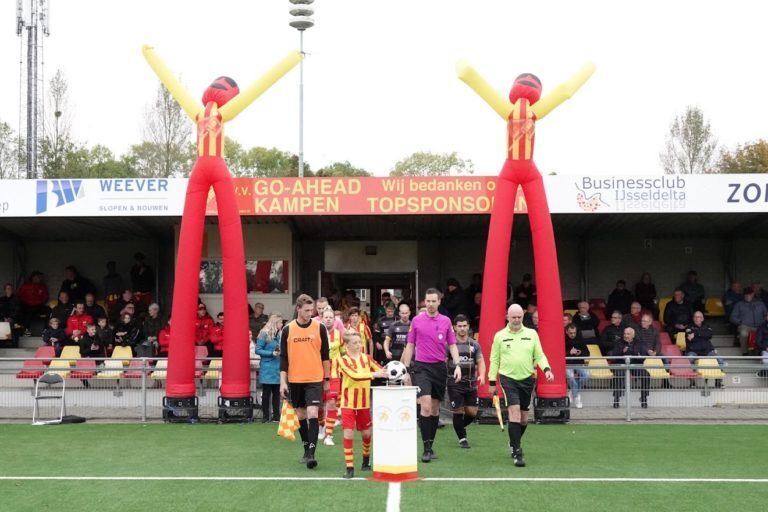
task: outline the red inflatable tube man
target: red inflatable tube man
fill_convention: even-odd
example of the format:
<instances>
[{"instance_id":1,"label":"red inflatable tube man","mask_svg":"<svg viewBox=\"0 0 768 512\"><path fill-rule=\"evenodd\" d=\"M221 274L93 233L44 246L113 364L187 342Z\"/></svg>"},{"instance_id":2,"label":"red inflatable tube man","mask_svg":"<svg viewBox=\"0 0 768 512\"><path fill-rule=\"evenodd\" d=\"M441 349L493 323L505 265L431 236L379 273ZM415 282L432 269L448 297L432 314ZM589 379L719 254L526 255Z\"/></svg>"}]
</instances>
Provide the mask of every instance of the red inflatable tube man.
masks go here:
<instances>
[{"instance_id":1,"label":"red inflatable tube man","mask_svg":"<svg viewBox=\"0 0 768 512\"><path fill-rule=\"evenodd\" d=\"M172 305L173 328L171 332L166 389L166 396L170 398L195 398L195 320L199 287L199 276L206 205L209 191L212 186L217 200L225 287L223 297L225 314L227 321L223 344L222 379L220 393L223 398L250 398L250 364L244 243L233 179L227 168L223 153L223 124L233 118L297 64L303 56L294 51L241 93L234 80L227 77L219 77L204 92L201 105L189 94L157 55L151 47L145 46L142 53L161 81L197 126L197 145L198 155L188 182L179 240Z\"/></svg>"},{"instance_id":2,"label":"red inflatable tube man","mask_svg":"<svg viewBox=\"0 0 768 512\"><path fill-rule=\"evenodd\" d=\"M507 123L508 142L506 159L498 180L491 215L484 268L480 326L479 331L481 347L486 354L490 354L494 335L505 326L509 255L513 224L514 207L517 190L521 187L526 200L531 229L537 285L537 302L539 314L539 333L543 348L555 377L551 384L542 378L538 379L537 396L543 398L558 398L566 396L564 342L562 318L562 299L554 234L542 177L533 160L535 124L561 103L570 97L594 73L594 66L590 64L585 66L567 82L559 86L542 98L541 81L529 72L518 76L511 89L508 101L498 93L468 64L460 62L457 68L458 76L479 94ZM479 390L481 396L489 396L487 384Z\"/></svg>"}]
</instances>

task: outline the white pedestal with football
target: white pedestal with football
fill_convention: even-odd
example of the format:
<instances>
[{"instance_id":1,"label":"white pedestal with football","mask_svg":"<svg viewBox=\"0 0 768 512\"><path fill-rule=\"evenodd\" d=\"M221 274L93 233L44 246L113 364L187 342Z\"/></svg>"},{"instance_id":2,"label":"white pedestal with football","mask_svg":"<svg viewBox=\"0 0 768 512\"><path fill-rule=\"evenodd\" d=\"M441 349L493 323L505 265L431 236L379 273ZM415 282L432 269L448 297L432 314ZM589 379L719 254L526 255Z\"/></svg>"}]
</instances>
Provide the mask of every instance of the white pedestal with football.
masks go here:
<instances>
[{"instance_id":1,"label":"white pedestal with football","mask_svg":"<svg viewBox=\"0 0 768 512\"><path fill-rule=\"evenodd\" d=\"M373 455L373 479L390 482L400 482L418 479L417 468L417 429L416 396L417 388L413 386L372 387Z\"/></svg>"}]
</instances>

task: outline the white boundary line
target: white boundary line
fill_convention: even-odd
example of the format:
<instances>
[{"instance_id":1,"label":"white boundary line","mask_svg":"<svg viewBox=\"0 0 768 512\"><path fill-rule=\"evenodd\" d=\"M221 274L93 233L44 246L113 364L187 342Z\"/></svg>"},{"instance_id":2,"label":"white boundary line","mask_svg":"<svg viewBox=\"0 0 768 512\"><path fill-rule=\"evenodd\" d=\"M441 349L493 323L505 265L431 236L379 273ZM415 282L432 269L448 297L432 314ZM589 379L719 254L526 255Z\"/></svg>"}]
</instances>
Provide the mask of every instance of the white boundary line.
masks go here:
<instances>
[{"instance_id":1,"label":"white boundary line","mask_svg":"<svg viewBox=\"0 0 768 512\"><path fill-rule=\"evenodd\" d=\"M617 477L472 477L433 477L420 479L421 482L626 482L649 483L768 483L768 478L649 478ZM292 477L222 476L0 476L0 481L349 481L342 477ZM400 483L390 485L389 492L400 494ZM356 481L366 481L366 478L352 478ZM396 484L397 490L392 490Z\"/></svg>"},{"instance_id":2,"label":"white boundary line","mask_svg":"<svg viewBox=\"0 0 768 512\"><path fill-rule=\"evenodd\" d=\"M401 483L393 482L394 483L389 483L388 488L386 507L386 512L400 512L401 490Z\"/></svg>"}]
</instances>

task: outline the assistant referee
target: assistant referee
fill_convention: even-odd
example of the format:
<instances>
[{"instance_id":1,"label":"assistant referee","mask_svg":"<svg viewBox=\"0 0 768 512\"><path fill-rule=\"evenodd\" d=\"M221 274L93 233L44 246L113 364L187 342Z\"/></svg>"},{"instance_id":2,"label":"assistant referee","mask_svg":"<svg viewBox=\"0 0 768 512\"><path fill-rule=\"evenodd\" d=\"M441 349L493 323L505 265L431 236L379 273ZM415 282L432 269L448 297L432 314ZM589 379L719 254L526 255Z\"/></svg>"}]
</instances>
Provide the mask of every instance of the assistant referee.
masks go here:
<instances>
[{"instance_id":1,"label":"assistant referee","mask_svg":"<svg viewBox=\"0 0 768 512\"><path fill-rule=\"evenodd\" d=\"M522 322L524 313L520 305L512 304L507 311L508 325L494 336L490 358L489 378L491 396L496 394L497 377L508 412L508 429L511 451L515 466L521 467L526 466L520 441L528 424L528 413L535 382L535 365L541 368L549 382L554 381L554 375L550 369L547 359L542 349L538 334L535 330L523 326Z\"/></svg>"}]
</instances>

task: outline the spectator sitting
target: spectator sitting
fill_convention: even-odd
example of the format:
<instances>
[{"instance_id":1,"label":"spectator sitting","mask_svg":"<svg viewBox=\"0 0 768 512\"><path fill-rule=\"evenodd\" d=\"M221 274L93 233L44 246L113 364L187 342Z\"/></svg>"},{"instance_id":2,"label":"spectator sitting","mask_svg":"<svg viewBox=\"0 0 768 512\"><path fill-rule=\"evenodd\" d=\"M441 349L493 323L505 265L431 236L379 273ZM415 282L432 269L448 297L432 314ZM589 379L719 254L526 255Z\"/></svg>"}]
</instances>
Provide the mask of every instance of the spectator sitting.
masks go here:
<instances>
[{"instance_id":1,"label":"spectator sitting","mask_svg":"<svg viewBox=\"0 0 768 512\"><path fill-rule=\"evenodd\" d=\"M632 327L635 335L640 327L641 320L643 309L640 302L636 301L630 305L630 309L629 314L623 315L622 322L622 327Z\"/></svg>"},{"instance_id":2,"label":"spectator sitting","mask_svg":"<svg viewBox=\"0 0 768 512\"><path fill-rule=\"evenodd\" d=\"M75 308L71 316L68 317L66 323L66 334L74 343L79 345L81 338L86 334L86 325L94 323L94 319L85 312L85 303L81 300L75 303Z\"/></svg>"},{"instance_id":3,"label":"spectator sitting","mask_svg":"<svg viewBox=\"0 0 768 512\"><path fill-rule=\"evenodd\" d=\"M95 289L92 283L87 279L79 274L77 270L74 266L71 265L66 267L65 272L65 278L60 288L60 292L67 292L72 302L84 301L86 294L95 292Z\"/></svg>"},{"instance_id":4,"label":"spectator sitting","mask_svg":"<svg viewBox=\"0 0 768 512\"><path fill-rule=\"evenodd\" d=\"M129 346L133 350L141 339L141 328L130 313L125 313L122 317L120 322L115 327L115 333L114 346Z\"/></svg>"},{"instance_id":5,"label":"spectator sitting","mask_svg":"<svg viewBox=\"0 0 768 512\"><path fill-rule=\"evenodd\" d=\"M569 313L564 313L563 316L564 328L567 327L573 323L573 316Z\"/></svg>"},{"instance_id":6,"label":"spectator sitting","mask_svg":"<svg viewBox=\"0 0 768 512\"><path fill-rule=\"evenodd\" d=\"M690 303L685 301L683 289L678 288L673 291L673 300L666 305L664 313L664 318L665 328L674 342L678 332L684 332L687 327L692 324L693 311Z\"/></svg>"},{"instance_id":7,"label":"spectator sitting","mask_svg":"<svg viewBox=\"0 0 768 512\"><path fill-rule=\"evenodd\" d=\"M51 317L55 317L59 319L59 325L65 326L68 318L72 314L74 306L70 301L69 293L63 291L58 294L58 303L51 311Z\"/></svg>"},{"instance_id":8,"label":"spectator sitting","mask_svg":"<svg viewBox=\"0 0 768 512\"><path fill-rule=\"evenodd\" d=\"M706 297L704 288L698 281L697 273L694 269L687 273L685 282L681 284L679 288L682 290L685 296L685 301L690 304L693 311L704 311L704 304Z\"/></svg>"},{"instance_id":9,"label":"spectator sitting","mask_svg":"<svg viewBox=\"0 0 768 512\"><path fill-rule=\"evenodd\" d=\"M635 300L640 303L641 308L652 312L654 318L658 318L657 299L657 293L656 288L652 281L650 273L644 272L641 276L640 281L635 286ZM637 323L639 326L639 317Z\"/></svg>"},{"instance_id":10,"label":"spectator sitting","mask_svg":"<svg viewBox=\"0 0 768 512\"><path fill-rule=\"evenodd\" d=\"M575 407L579 409L582 408L581 395L581 390L585 385L589 377L589 373L587 369L583 367L585 363L583 357L589 357L589 352L587 347L575 325L572 324L565 328L565 339L567 363L571 368L566 368L566 377L573 399Z\"/></svg>"},{"instance_id":11,"label":"spectator sitting","mask_svg":"<svg viewBox=\"0 0 768 512\"><path fill-rule=\"evenodd\" d=\"M531 315L531 328L537 331L538 331L539 325L539 314L538 310L534 311Z\"/></svg>"},{"instance_id":12,"label":"spectator sitting","mask_svg":"<svg viewBox=\"0 0 768 512\"><path fill-rule=\"evenodd\" d=\"M536 300L537 293L535 284L532 283L532 278L531 274L527 273L523 275L521 284L514 288L513 295L513 302L517 303L525 310L527 307L529 302Z\"/></svg>"},{"instance_id":13,"label":"spectator sitting","mask_svg":"<svg viewBox=\"0 0 768 512\"><path fill-rule=\"evenodd\" d=\"M739 342L743 355L749 355L747 342L750 333L756 331L758 327L762 324L767 312L765 304L761 301L755 300L755 294L753 288L749 287L744 289L744 300L736 304L730 317L730 321L737 326Z\"/></svg>"},{"instance_id":14,"label":"spectator sitting","mask_svg":"<svg viewBox=\"0 0 768 512\"><path fill-rule=\"evenodd\" d=\"M158 339L158 357L168 357L168 352L170 344L171 330L171 319L169 316L166 326L159 332Z\"/></svg>"},{"instance_id":15,"label":"spectator sitting","mask_svg":"<svg viewBox=\"0 0 768 512\"><path fill-rule=\"evenodd\" d=\"M596 316L591 314L589 310L589 303L586 301L580 301L577 306L579 311L574 315L572 323L576 326L579 331L582 338L588 343L598 338L600 333L598 327L600 321Z\"/></svg>"},{"instance_id":16,"label":"spectator sitting","mask_svg":"<svg viewBox=\"0 0 768 512\"><path fill-rule=\"evenodd\" d=\"M99 341L99 345L104 348L106 356L110 356L113 350L114 338L114 328L108 324L107 318L103 317L97 319L96 331L96 335Z\"/></svg>"},{"instance_id":17,"label":"spectator sitting","mask_svg":"<svg viewBox=\"0 0 768 512\"><path fill-rule=\"evenodd\" d=\"M208 314L206 305L201 303L198 306L197 316L195 322L195 345L206 345L210 340L210 333L214 326L213 318Z\"/></svg>"},{"instance_id":18,"label":"spectator sitting","mask_svg":"<svg viewBox=\"0 0 768 512\"><path fill-rule=\"evenodd\" d=\"M103 307L96 303L94 294L89 292L85 296L85 311L95 320L102 317L106 317L106 313Z\"/></svg>"},{"instance_id":19,"label":"spectator sitting","mask_svg":"<svg viewBox=\"0 0 768 512\"><path fill-rule=\"evenodd\" d=\"M153 303L153 292L155 284L155 277L153 269L145 264L145 257L143 253L138 252L134 254L135 263L130 270L130 275L132 288L135 293L137 301L141 302L146 305Z\"/></svg>"},{"instance_id":20,"label":"spectator sitting","mask_svg":"<svg viewBox=\"0 0 768 512\"><path fill-rule=\"evenodd\" d=\"M49 325L42 333L42 338L43 344L55 347L55 353L56 357L59 357L63 346L65 346L67 339L66 331L60 327L60 321L56 316L49 319Z\"/></svg>"},{"instance_id":21,"label":"spectator sitting","mask_svg":"<svg viewBox=\"0 0 768 512\"><path fill-rule=\"evenodd\" d=\"M142 352L148 355L139 355L139 357L153 357L157 352L159 347L158 342L159 333L165 324L160 314L160 309L158 303L152 303L148 309L148 313L143 322L142 327L144 339L142 346Z\"/></svg>"},{"instance_id":22,"label":"spectator sitting","mask_svg":"<svg viewBox=\"0 0 768 512\"><path fill-rule=\"evenodd\" d=\"M126 288L122 293L120 297L109 310L109 317L111 325L116 325L120 320L123 310L129 305L133 305L134 308L132 312L135 316L139 310L139 302L134 297L132 290Z\"/></svg>"},{"instance_id":23,"label":"spectator sitting","mask_svg":"<svg viewBox=\"0 0 768 512\"><path fill-rule=\"evenodd\" d=\"M734 281L729 289L725 293L722 300L724 306L726 318L730 318L735 305L743 300L744 298L742 283L738 281Z\"/></svg>"},{"instance_id":24,"label":"spectator sitting","mask_svg":"<svg viewBox=\"0 0 768 512\"><path fill-rule=\"evenodd\" d=\"M766 315L766 321L761 324L757 329L756 340L759 352L762 357L762 363L764 368L761 370L759 375L763 377L768 377L768 315Z\"/></svg>"},{"instance_id":25,"label":"spectator sitting","mask_svg":"<svg viewBox=\"0 0 768 512\"><path fill-rule=\"evenodd\" d=\"M617 344L609 355L617 359L612 359L610 364L625 364L625 357L630 356L643 356L647 355L647 351L642 343L638 343L635 330L631 327L626 327L623 332L622 343ZM630 370L630 375L634 377L639 378L641 391L640 400L642 408L647 408L647 399L649 394L650 384L650 376L644 368L635 368ZM613 408L618 408L620 399L625 389L625 378L626 370L618 368L614 369L613 390L614 401ZM652 314L648 311L647 316L649 326L653 319ZM632 364L642 363L643 359L633 359ZM644 314L642 321L646 318Z\"/></svg>"},{"instance_id":26,"label":"spectator sitting","mask_svg":"<svg viewBox=\"0 0 768 512\"><path fill-rule=\"evenodd\" d=\"M624 335L623 316L620 311L615 310L611 313L610 320L611 324L604 329L601 335L600 344L601 353L605 355L610 354L617 345L621 345Z\"/></svg>"},{"instance_id":27,"label":"spectator sitting","mask_svg":"<svg viewBox=\"0 0 768 512\"><path fill-rule=\"evenodd\" d=\"M33 271L27 281L19 288L17 293L20 303L20 322L25 328L25 335L31 335L30 328L32 323L35 318L42 318L49 319L51 311L47 305L49 298L47 286L42 282L43 274L38 271Z\"/></svg>"},{"instance_id":28,"label":"spectator sitting","mask_svg":"<svg viewBox=\"0 0 768 512\"><path fill-rule=\"evenodd\" d=\"M652 325L653 321L652 313L646 311L642 314L641 319L640 329L636 332L634 342L635 353L632 355L651 356L655 356L659 353L661 344L660 345L659 333L657 329Z\"/></svg>"},{"instance_id":29,"label":"spectator sitting","mask_svg":"<svg viewBox=\"0 0 768 512\"><path fill-rule=\"evenodd\" d=\"M116 270L116 264L113 260L106 263L107 273L104 277L102 283L104 291L104 297L108 309L118 300L126 288L124 280Z\"/></svg>"},{"instance_id":30,"label":"spectator sitting","mask_svg":"<svg viewBox=\"0 0 768 512\"><path fill-rule=\"evenodd\" d=\"M528 328L533 328L533 313L537 312L537 306L535 301L530 301L525 309L523 320L523 325Z\"/></svg>"},{"instance_id":31,"label":"spectator sitting","mask_svg":"<svg viewBox=\"0 0 768 512\"><path fill-rule=\"evenodd\" d=\"M254 304L253 311L254 309L253 316L249 320L249 329L254 333L258 335L266 324L269 318L264 312L265 307L263 303L258 302ZM327 299L325 299L326 303L327 306ZM320 302L320 299L317 300Z\"/></svg>"},{"instance_id":32,"label":"spectator sitting","mask_svg":"<svg viewBox=\"0 0 768 512\"><path fill-rule=\"evenodd\" d=\"M101 358L106 357L106 346L102 344L101 340L97 334L97 326L90 322L86 327L86 331L80 340L79 344L81 357L90 358Z\"/></svg>"},{"instance_id":33,"label":"spectator sitting","mask_svg":"<svg viewBox=\"0 0 768 512\"><path fill-rule=\"evenodd\" d=\"M208 353L209 357L222 357L223 353L224 333L224 313L220 311L217 315L216 322L211 328L209 334L209 340L206 344L208 348Z\"/></svg>"},{"instance_id":34,"label":"spectator sitting","mask_svg":"<svg viewBox=\"0 0 768 512\"><path fill-rule=\"evenodd\" d=\"M5 322L9 323L11 331L11 348L17 348L19 337L22 328L20 317L20 304L18 299L14 293L14 286L10 283L5 283L3 290L3 294L0 298L0 322Z\"/></svg>"},{"instance_id":35,"label":"spectator sitting","mask_svg":"<svg viewBox=\"0 0 768 512\"><path fill-rule=\"evenodd\" d=\"M441 300L441 304L446 310L447 315L452 321L458 314L467 315L467 306L466 295L459 282L457 279L452 277L446 281L446 292Z\"/></svg>"},{"instance_id":36,"label":"spectator sitting","mask_svg":"<svg viewBox=\"0 0 768 512\"><path fill-rule=\"evenodd\" d=\"M618 280L615 288L608 297L607 306L607 311L613 312L613 311L618 310L623 314L628 314L630 309L631 304L634 300L632 293L626 289L626 282L623 280Z\"/></svg>"},{"instance_id":37,"label":"spectator sitting","mask_svg":"<svg viewBox=\"0 0 768 512\"><path fill-rule=\"evenodd\" d=\"M719 364L724 367L724 360L718 354L712 343L711 339L713 335L712 329L704 323L704 314L700 311L696 311L693 316L693 324L686 329L686 355L690 357L700 358L705 357L712 357L717 358ZM720 387L722 381L718 378L716 382L716 387Z\"/></svg>"}]
</instances>

